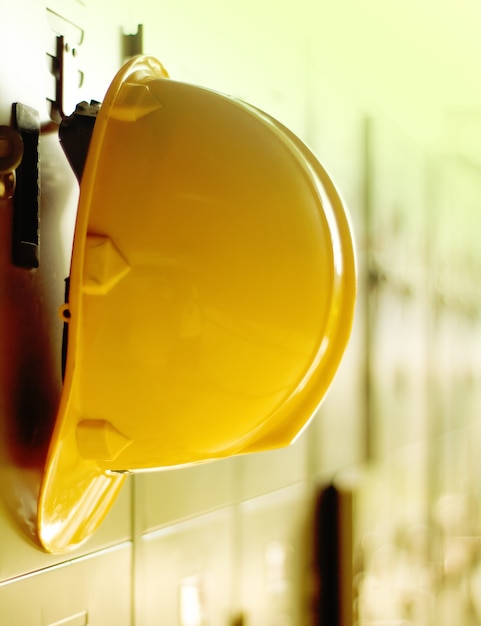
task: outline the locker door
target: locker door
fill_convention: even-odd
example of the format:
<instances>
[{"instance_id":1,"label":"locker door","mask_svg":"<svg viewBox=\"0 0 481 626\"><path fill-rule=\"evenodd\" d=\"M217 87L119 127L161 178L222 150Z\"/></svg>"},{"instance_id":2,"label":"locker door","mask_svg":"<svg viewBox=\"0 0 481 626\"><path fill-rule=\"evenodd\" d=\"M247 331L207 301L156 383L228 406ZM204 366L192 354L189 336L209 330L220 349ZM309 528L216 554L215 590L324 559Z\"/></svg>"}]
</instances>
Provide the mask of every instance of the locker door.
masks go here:
<instances>
[{"instance_id":1,"label":"locker door","mask_svg":"<svg viewBox=\"0 0 481 626\"><path fill-rule=\"evenodd\" d=\"M65 279L69 272L70 255L78 195L78 185L59 144L57 133L58 83L55 78L61 58L64 63L63 107L67 110L84 98L100 99L121 62L121 40L122 10L115 9L116 20L112 20L114 2L93 3L65 0L6 2L1 1L2 35L0 39L0 125L12 127L12 104L21 103L32 117L24 152L33 153L33 164L27 164L25 158L17 171L17 188L12 199L5 194L0 200L0 565L0 581L8 581L66 560L67 557L53 557L40 551L35 540L37 490L62 386L61 360L63 327L57 311L64 300ZM130 538L130 494L127 488L99 534L81 550L82 554L117 544ZM36 186L22 184L29 177L38 178L39 207L35 206ZM39 167L36 173L35 149L38 153ZM8 151L9 145L0 142L3 151ZM14 223L17 227L15 238L12 233Z\"/></svg>"}]
</instances>

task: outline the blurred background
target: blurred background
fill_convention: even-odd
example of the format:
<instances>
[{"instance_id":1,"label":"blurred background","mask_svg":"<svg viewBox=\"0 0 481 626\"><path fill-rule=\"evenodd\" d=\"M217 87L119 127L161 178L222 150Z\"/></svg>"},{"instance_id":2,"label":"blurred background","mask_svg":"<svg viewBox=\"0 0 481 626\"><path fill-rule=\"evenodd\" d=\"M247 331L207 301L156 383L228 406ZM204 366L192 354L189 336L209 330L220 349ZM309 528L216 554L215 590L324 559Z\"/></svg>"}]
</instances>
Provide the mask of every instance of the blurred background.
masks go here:
<instances>
[{"instance_id":1,"label":"blurred background","mask_svg":"<svg viewBox=\"0 0 481 626\"><path fill-rule=\"evenodd\" d=\"M357 249L359 293L352 340L331 391L304 434L287 449L166 472L132 476L99 534L78 553L59 558L43 554L26 539L9 503L0 504L0 612L10 624L61 625L272 626L474 626L481 623L481 247L479 241L481 198L481 5L478 0L363 0L243 0L97 0L20 0L15 4L0 0L0 123L7 124L11 102L21 100L39 109L43 122L48 122L55 84L52 69L56 37L62 35L69 47L63 50L67 79L63 96L67 114L80 100L101 99L125 58L141 51L159 57L174 79L196 83L241 98L278 118L308 144L335 180L350 209ZM60 251L67 275L77 189L51 136L41 141L43 208L62 202ZM7 411L7 354L1 357L3 419ZM8 496L9 461L3 463L2 492ZM5 310L8 293L2 288L0 304ZM20 497L15 514L20 520L24 511Z\"/></svg>"}]
</instances>

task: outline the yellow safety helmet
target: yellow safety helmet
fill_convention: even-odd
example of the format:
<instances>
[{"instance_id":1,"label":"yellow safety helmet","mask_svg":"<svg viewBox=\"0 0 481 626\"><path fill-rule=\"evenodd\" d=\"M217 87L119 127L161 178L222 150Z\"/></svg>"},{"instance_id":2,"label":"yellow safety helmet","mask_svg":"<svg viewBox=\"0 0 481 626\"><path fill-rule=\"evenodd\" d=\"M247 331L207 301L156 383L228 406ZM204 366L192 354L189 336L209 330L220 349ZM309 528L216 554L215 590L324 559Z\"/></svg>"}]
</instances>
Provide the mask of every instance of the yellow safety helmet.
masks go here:
<instances>
[{"instance_id":1,"label":"yellow safety helmet","mask_svg":"<svg viewBox=\"0 0 481 626\"><path fill-rule=\"evenodd\" d=\"M355 274L353 246L346 212L332 182L310 151L281 124L252 106L204 88L172 81L156 58L142 56L129 61L116 76L99 111L83 174L71 265L69 301L61 310L69 328L64 386L39 496L38 525L40 541L47 551L62 552L81 544L98 527L124 482L126 472L170 467L288 445L309 421L329 387L349 338L355 299Z\"/></svg>"}]
</instances>

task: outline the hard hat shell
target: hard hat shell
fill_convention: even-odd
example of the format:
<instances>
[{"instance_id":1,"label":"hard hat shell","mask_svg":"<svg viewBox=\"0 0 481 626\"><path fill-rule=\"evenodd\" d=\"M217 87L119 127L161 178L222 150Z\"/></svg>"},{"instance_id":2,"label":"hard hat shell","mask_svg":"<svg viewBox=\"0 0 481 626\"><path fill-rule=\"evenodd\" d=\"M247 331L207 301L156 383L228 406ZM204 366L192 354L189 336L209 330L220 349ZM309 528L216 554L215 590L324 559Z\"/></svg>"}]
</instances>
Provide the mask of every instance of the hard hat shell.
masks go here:
<instances>
[{"instance_id":1,"label":"hard hat shell","mask_svg":"<svg viewBox=\"0 0 481 626\"><path fill-rule=\"evenodd\" d=\"M69 304L62 309L69 326L65 382L39 499L39 538L46 549L57 552L70 549L86 539L100 523L125 480L125 472L170 467L290 444L314 413L332 380L349 337L355 300L355 273L353 247L347 214L330 178L308 149L276 120L243 102L200 87L171 80L159 62L151 57L136 57L121 69L108 91L96 122L82 180L71 267Z\"/></svg>"}]
</instances>

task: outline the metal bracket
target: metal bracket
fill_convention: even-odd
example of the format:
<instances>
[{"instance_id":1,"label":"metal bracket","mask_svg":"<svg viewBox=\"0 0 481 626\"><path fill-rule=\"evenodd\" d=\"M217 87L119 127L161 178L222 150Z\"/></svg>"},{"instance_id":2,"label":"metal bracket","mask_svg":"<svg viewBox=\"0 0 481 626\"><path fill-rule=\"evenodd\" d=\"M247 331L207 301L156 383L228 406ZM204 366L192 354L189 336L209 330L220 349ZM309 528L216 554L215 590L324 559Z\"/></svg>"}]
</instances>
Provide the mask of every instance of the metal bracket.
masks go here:
<instances>
[{"instance_id":1,"label":"metal bracket","mask_svg":"<svg viewBox=\"0 0 481 626\"><path fill-rule=\"evenodd\" d=\"M67 55L76 56L76 49L70 46L63 35L56 36L56 46L55 55L51 57L51 71L55 81L55 93L53 98L49 98L51 109L50 116L52 120L58 123L62 120L65 115L64 110L67 78L69 73L76 75L79 71L69 67L69 72L66 71L66 64L71 62ZM83 78L79 78L79 86L82 79ZM80 72L79 76L83 76Z\"/></svg>"},{"instance_id":2,"label":"metal bracket","mask_svg":"<svg viewBox=\"0 0 481 626\"><path fill-rule=\"evenodd\" d=\"M143 25L139 24L137 27L137 32L132 34L123 34L123 58L126 59L133 57L137 55L143 54Z\"/></svg>"},{"instance_id":3,"label":"metal bracket","mask_svg":"<svg viewBox=\"0 0 481 626\"><path fill-rule=\"evenodd\" d=\"M52 10L47 8L47 20L52 32L52 37L47 39L47 59L53 79L52 90L47 99L50 103L50 116L53 122L59 123L64 116L65 112L69 113L80 99L79 92L85 76L79 66L79 50L84 40L84 29L76 23Z\"/></svg>"}]
</instances>

